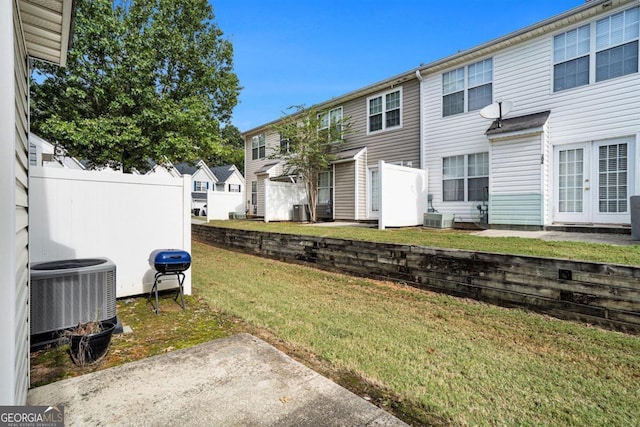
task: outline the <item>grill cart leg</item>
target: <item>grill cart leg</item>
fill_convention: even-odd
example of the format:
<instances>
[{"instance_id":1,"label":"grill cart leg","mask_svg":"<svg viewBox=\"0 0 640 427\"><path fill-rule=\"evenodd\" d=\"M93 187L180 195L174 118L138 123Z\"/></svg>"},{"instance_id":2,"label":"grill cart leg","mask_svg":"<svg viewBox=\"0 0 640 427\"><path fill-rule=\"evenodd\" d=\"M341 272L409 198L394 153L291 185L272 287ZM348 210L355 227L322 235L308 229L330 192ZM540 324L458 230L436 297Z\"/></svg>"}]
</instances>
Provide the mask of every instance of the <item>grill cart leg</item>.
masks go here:
<instances>
[{"instance_id":1,"label":"grill cart leg","mask_svg":"<svg viewBox=\"0 0 640 427\"><path fill-rule=\"evenodd\" d=\"M179 272L177 273L176 273L178 280L179 285L179 289L174 299L177 303L177 300L178 294L181 298L181 305L183 310L185 310L185 306L183 292L183 284L185 279L185 275L183 272Z\"/></svg>"},{"instance_id":2,"label":"grill cart leg","mask_svg":"<svg viewBox=\"0 0 640 427\"><path fill-rule=\"evenodd\" d=\"M155 277L154 284L148 296L149 301L155 293L155 306L154 308L157 315L159 312L158 285L160 276L161 277L177 275L176 276L179 286L178 290L174 299L177 303L178 296L180 296L182 309L185 310L184 295L183 290L183 286L186 275L182 272L169 272L171 273L156 272Z\"/></svg>"},{"instance_id":3,"label":"grill cart leg","mask_svg":"<svg viewBox=\"0 0 640 427\"><path fill-rule=\"evenodd\" d=\"M149 294L148 299L149 300L150 300L155 291L155 306L154 308L157 315L159 311L158 292L158 280L163 274L159 272L155 274L155 277L154 284Z\"/></svg>"}]
</instances>

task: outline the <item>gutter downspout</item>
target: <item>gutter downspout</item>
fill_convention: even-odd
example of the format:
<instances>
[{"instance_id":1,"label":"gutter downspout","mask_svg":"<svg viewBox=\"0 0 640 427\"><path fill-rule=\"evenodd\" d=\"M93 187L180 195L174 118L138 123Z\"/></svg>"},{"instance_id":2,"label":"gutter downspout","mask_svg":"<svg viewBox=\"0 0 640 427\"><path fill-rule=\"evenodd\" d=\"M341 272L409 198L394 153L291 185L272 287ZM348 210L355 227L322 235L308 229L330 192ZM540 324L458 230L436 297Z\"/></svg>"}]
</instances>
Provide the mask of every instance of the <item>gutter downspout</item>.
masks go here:
<instances>
[{"instance_id":1,"label":"gutter downspout","mask_svg":"<svg viewBox=\"0 0 640 427\"><path fill-rule=\"evenodd\" d=\"M424 140L423 119L424 115L423 108L424 100L423 102L424 88L423 78L419 69L415 71L416 78L420 81L419 88L419 134L420 144L419 142L420 158L419 164L420 169L424 169L424 151L425 153L424 144Z\"/></svg>"}]
</instances>

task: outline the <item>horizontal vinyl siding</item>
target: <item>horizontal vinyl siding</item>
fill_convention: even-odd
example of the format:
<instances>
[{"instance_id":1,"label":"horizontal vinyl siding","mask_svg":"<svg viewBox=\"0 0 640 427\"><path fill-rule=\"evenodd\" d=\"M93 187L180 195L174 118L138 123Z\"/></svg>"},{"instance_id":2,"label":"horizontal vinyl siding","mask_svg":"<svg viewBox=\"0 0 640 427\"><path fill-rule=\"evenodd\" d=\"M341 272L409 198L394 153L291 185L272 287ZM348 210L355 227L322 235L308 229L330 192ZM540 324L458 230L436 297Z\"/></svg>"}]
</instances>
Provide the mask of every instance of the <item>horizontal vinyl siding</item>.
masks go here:
<instances>
[{"instance_id":1,"label":"horizontal vinyl siding","mask_svg":"<svg viewBox=\"0 0 640 427\"><path fill-rule=\"evenodd\" d=\"M442 159L449 156L462 155L489 151L489 142L484 133L490 125L490 121L480 117L478 111L469 112L443 118L441 114L441 85L442 79L441 74L426 77L424 83L425 109L424 132L425 142L425 156L424 163L428 173L428 193L433 195L433 207L441 213L450 213L455 215L457 221L471 221L477 213L473 202L442 202Z\"/></svg>"},{"instance_id":2,"label":"horizontal vinyl siding","mask_svg":"<svg viewBox=\"0 0 640 427\"><path fill-rule=\"evenodd\" d=\"M335 175L334 202L334 218L352 220L355 218L355 191L356 161L336 164L334 171Z\"/></svg>"},{"instance_id":3,"label":"horizontal vinyl siding","mask_svg":"<svg viewBox=\"0 0 640 427\"><path fill-rule=\"evenodd\" d=\"M20 22L14 9L14 40L15 94L15 173L16 177L15 190L16 209L15 214L16 221L15 256L15 339L15 398L17 404L25 404L29 382L29 280L28 223L28 83L27 58L22 36Z\"/></svg>"},{"instance_id":4,"label":"horizontal vinyl siding","mask_svg":"<svg viewBox=\"0 0 640 427\"><path fill-rule=\"evenodd\" d=\"M347 135L345 144L340 149L346 149L366 146L368 151L368 165L375 165L380 160L390 163L402 162L405 166L407 162L411 162L413 167L419 167L420 145L420 112L419 83L416 78L392 89L402 88L402 127L373 133L367 135L367 117L368 111L367 98L378 95L376 93L353 100L343 105L343 117L350 117L353 133ZM390 88L379 93L385 93Z\"/></svg>"},{"instance_id":5,"label":"horizontal vinyl siding","mask_svg":"<svg viewBox=\"0 0 640 427\"><path fill-rule=\"evenodd\" d=\"M491 195L489 211L489 220L490 224L529 225L541 225L542 205L542 198L541 194L515 194L511 195Z\"/></svg>"},{"instance_id":6,"label":"horizontal vinyl siding","mask_svg":"<svg viewBox=\"0 0 640 427\"><path fill-rule=\"evenodd\" d=\"M541 192L540 172L541 162L540 140L542 136L536 136L525 139L500 141L491 144L490 157L490 167L491 194L505 194Z\"/></svg>"},{"instance_id":7,"label":"horizontal vinyl siding","mask_svg":"<svg viewBox=\"0 0 640 427\"><path fill-rule=\"evenodd\" d=\"M541 135L526 138L494 142L491 144L490 159L491 170L490 181L490 188L489 219L491 224L542 225L541 157Z\"/></svg>"}]
</instances>

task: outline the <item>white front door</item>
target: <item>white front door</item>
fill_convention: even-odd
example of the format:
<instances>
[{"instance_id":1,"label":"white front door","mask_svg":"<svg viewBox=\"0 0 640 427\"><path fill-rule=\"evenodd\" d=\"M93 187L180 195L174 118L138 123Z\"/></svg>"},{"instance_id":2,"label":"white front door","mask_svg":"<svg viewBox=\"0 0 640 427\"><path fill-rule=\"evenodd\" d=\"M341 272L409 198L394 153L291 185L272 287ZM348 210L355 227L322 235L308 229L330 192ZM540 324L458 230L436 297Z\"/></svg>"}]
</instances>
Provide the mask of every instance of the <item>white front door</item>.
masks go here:
<instances>
[{"instance_id":1,"label":"white front door","mask_svg":"<svg viewBox=\"0 0 640 427\"><path fill-rule=\"evenodd\" d=\"M633 192L633 170L634 148L632 138L623 138L574 145L556 146L554 150L556 186L556 199L554 221L576 223L606 223L617 224L630 222L629 209L629 197Z\"/></svg>"}]
</instances>

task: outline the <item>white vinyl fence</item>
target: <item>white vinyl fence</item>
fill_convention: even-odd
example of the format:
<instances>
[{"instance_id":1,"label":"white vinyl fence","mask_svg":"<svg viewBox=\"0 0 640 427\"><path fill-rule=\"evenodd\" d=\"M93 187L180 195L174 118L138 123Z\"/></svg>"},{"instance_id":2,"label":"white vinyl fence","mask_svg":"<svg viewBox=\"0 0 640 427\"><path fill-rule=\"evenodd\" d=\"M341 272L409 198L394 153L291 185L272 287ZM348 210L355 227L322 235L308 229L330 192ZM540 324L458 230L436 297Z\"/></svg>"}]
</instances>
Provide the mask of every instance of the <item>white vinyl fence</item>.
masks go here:
<instances>
[{"instance_id":1,"label":"white vinyl fence","mask_svg":"<svg viewBox=\"0 0 640 427\"><path fill-rule=\"evenodd\" d=\"M272 181L267 179L264 183L265 206L264 217L264 222L275 221L289 221L293 220L293 206L297 204L307 204L306 186L301 183L295 183Z\"/></svg>"},{"instance_id":2,"label":"white vinyl fence","mask_svg":"<svg viewBox=\"0 0 640 427\"><path fill-rule=\"evenodd\" d=\"M149 254L156 249L179 249L191 252L191 229L190 210L191 202L191 177L179 178L156 175L136 175L111 172L32 167L30 171L29 197L30 231L30 254L32 263L36 262L80 258L107 257L116 264L117 297L148 293L154 282L154 271L148 264ZM191 275L188 269L184 285L185 294L191 294ZM175 280L164 280L160 289L177 287Z\"/></svg>"},{"instance_id":3,"label":"white vinyl fence","mask_svg":"<svg viewBox=\"0 0 640 427\"><path fill-rule=\"evenodd\" d=\"M427 209L428 198L427 183L427 171L418 169L393 165L379 161L380 197L379 228L391 227L414 226L423 224L423 215Z\"/></svg>"},{"instance_id":4,"label":"white vinyl fence","mask_svg":"<svg viewBox=\"0 0 640 427\"><path fill-rule=\"evenodd\" d=\"M207 191L207 205L206 212L208 221L213 220L228 220L230 212L239 213L245 213L244 192L233 192L211 191Z\"/></svg>"}]
</instances>

